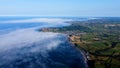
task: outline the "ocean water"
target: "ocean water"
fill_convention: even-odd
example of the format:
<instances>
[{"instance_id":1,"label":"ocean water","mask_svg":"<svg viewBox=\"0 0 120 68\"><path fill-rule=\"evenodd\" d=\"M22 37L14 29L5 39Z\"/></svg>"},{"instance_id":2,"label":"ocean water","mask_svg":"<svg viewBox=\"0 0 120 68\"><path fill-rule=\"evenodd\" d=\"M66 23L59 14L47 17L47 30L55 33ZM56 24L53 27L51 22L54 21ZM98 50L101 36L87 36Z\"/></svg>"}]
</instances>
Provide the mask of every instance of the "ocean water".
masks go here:
<instances>
[{"instance_id":1,"label":"ocean water","mask_svg":"<svg viewBox=\"0 0 120 68\"><path fill-rule=\"evenodd\" d=\"M71 25L69 23L65 23L66 21L70 21L71 20L60 18L46 18L20 17L0 17L0 68L87 68L87 66L83 57L81 53L73 47L70 45L72 45L68 40L67 36L63 34L48 32L40 32L36 30L44 27L59 27Z\"/></svg>"}]
</instances>

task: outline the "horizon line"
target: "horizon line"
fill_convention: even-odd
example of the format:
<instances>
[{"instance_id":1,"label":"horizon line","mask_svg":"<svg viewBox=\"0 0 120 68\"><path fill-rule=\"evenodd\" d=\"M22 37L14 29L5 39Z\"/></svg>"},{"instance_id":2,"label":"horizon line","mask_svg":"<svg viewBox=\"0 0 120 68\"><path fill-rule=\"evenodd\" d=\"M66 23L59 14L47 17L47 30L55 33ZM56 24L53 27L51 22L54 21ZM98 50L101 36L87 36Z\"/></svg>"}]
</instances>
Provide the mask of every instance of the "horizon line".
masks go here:
<instances>
[{"instance_id":1,"label":"horizon line","mask_svg":"<svg viewBox=\"0 0 120 68\"><path fill-rule=\"evenodd\" d=\"M63 16L57 15L59 16L55 15L57 16L45 15L0 15L0 17L5 16L14 16L12 17L18 16L22 16L20 17L24 16L28 17L26 16L33 16L46 17L120 17L120 16L67 16L69 15L65 16Z\"/></svg>"}]
</instances>

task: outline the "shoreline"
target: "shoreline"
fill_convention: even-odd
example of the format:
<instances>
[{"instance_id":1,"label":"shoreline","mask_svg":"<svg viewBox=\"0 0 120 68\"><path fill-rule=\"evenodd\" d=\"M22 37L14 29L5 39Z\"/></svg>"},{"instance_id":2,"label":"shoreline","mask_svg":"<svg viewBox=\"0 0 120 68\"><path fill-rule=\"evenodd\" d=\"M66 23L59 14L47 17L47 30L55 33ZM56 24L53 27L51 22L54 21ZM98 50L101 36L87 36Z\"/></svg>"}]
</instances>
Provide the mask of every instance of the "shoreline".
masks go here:
<instances>
[{"instance_id":1,"label":"shoreline","mask_svg":"<svg viewBox=\"0 0 120 68\"><path fill-rule=\"evenodd\" d=\"M73 48L74 47L76 50L80 52L83 58L87 68L89 68L88 63L88 59L86 55L87 54L83 49L79 49L75 44L75 43L71 41L71 36L70 35L66 35L68 36L68 40L71 44Z\"/></svg>"},{"instance_id":2,"label":"shoreline","mask_svg":"<svg viewBox=\"0 0 120 68\"><path fill-rule=\"evenodd\" d=\"M71 36L67 34L59 32L54 32L52 33L57 33L66 35L66 37L68 41L71 45L73 47L78 51L79 51L83 58L86 66L86 68L89 68L88 63L88 59L86 55L87 54L84 50L80 49L76 46L74 42L71 41ZM43 28L39 30L42 32L51 32L53 31L48 31L46 30L50 28Z\"/></svg>"}]
</instances>

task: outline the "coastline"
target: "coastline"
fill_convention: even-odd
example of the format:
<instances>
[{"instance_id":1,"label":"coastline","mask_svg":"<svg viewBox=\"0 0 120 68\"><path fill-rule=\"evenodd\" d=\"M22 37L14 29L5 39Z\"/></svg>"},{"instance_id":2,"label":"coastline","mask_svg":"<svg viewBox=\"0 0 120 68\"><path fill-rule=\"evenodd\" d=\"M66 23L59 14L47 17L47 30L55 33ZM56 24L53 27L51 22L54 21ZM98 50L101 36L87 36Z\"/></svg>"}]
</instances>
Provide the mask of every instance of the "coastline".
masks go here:
<instances>
[{"instance_id":1,"label":"coastline","mask_svg":"<svg viewBox=\"0 0 120 68\"><path fill-rule=\"evenodd\" d=\"M53 32L54 33L60 33L66 35L66 36L68 39L68 40L72 45L74 47L81 52L82 52L82 54L87 61L87 57L85 56L86 54L84 50L78 48L74 42L74 39L73 41L72 36L64 33L58 32ZM40 31L45 32L52 32L52 31L47 30L50 28L43 28L41 29L40 30Z\"/></svg>"},{"instance_id":2,"label":"coastline","mask_svg":"<svg viewBox=\"0 0 120 68\"><path fill-rule=\"evenodd\" d=\"M54 33L58 33L66 35L68 42L70 43L72 47L76 49L78 51L79 51L83 58L86 65L86 68L89 68L88 63L88 58L86 57L88 57L86 52L83 50L78 48L72 40L71 36L67 34L59 32L53 32ZM42 32L51 32L53 31L46 30L50 28L43 28L39 30Z\"/></svg>"},{"instance_id":3,"label":"coastline","mask_svg":"<svg viewBox=\"0 0 120 68\"><path fill-rule=\"evenodd\" d=\"M70 35L66 35L68 36L68 40L74 48L80 52L81 53L85 63L87 68L89 68L88 63L88 58L86 57L88 57L86 52L83 50L78 48L74 42L72 40Z\"/></svg>"}]
</instances>

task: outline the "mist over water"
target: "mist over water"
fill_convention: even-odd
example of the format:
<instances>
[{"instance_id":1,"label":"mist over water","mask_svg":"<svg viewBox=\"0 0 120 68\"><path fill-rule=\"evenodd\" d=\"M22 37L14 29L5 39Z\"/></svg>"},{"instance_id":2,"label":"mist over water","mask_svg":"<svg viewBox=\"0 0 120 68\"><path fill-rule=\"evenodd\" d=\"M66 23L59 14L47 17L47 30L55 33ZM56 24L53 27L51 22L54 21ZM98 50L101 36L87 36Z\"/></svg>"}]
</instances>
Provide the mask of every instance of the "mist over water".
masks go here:
<instances>
[{"instance_id":1,"label":"mist over water","mask_svg":"<svg viewBox=\"0 0 120 68\"><path fill-rule=\"evenodd\" d=\"M36 29L44 27L48 27L65 26L69 24L64 24L62 19L55 19L55 21L54 20L53 18L52 20L48 19L48 22L50 22L46 24L41 22L41 23L40 22L41 20L41 18L39 21L40 26L39 24L39 26L32 23L30 23L34 25L32 26L24 25L27 23L23 23L23 25L23 26L19 26L18 22L19 23L24 21L25 22L27 20L23 20L19 22L16 21L18 20L7 21L7 23L5 24L9 23L11 25L14 22L16 25L9 28L12 28L12 32L11 30L10 32L5 34L5 33L0 35L0 68L86 68L85 62L80 52L75 49L75 48L71 46L71 44L66 36L66 35L56 33L48 32L40 32L36 31ZM56 23L52 23L52 22L57 22L57 20L59 20L58 24ZM20 27L16 30L16 26ZM47 19L44 19L45 21L42 20L42 21L45 22ZM34 20L35 22L35 19L31 19ZM29 21L31 21L30 18ZM3 26L7 26L7 25L5 25ZM1 30L3 30L4 29L0 29ZM11 21L12 23L10 23ZM38 19L37 20L38 22ZM28 20L27 21L28 23ZM60 21L61 20L61 23ZM7 30L7 27L6 28Z\"/></svg>"}]
</instances>

